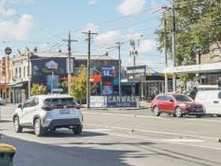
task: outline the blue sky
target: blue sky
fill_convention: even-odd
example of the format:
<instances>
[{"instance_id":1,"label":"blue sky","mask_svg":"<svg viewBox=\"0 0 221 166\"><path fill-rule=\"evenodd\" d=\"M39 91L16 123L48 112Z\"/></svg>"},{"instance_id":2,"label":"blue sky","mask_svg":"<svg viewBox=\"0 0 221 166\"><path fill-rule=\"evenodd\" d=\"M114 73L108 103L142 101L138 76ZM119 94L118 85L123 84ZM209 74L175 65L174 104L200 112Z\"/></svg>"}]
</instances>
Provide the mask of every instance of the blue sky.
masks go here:
<instances>
[{"instance_id":1,"label":"blue sky","mask_svg":"<svg viewBox=\"0 0 221 166\"><path fill-rule=\"evenodd\" d=\"M67 43L62 40L67 38L70 30L72 39L79 41L72 43L72 55L83 55L87 54L87 50L86 35L82 33L90 30L99 34L93 36L91 48L91 54L99 55L109 51L109 57L118 58L118 51L115 47L117 42L122 42L124 43L121 48L122 66L133 66L133 61L129 54L131 47L129 43L130 39L134 39L138 52L138 56L136 59L136 65L147 65L156 70L161 70L164 62L163 56L156 49L156 36L154 33L155 29L161 25L159 21L162 15L162 11L158 10L165 5L170 5L169 0L0 0L0 51L3 52L4 48L8 46L13 49L13 55L18 54L17 49L23 52L27 46L31 50L36 46L40 52L45 51L58 51L60 48L63 52L67 52Z\"/></svg>"}]
</instances>

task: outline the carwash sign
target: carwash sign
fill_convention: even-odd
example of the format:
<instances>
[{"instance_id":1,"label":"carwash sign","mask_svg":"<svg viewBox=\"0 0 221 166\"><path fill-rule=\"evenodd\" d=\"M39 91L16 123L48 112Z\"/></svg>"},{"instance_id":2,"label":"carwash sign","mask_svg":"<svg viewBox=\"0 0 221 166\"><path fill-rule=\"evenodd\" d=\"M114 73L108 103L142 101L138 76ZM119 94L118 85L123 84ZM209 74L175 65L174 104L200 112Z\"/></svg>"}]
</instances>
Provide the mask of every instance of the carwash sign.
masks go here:
<instances>
[{"instance_id":1,"label":"carwash sign","mask_svg":"<svg viewBox=\"0 0 221 166\"><path fill-rule=\"evenodd\" d=\"M137 104L138 98L138 96L91 96L90 101L90 105L93 107L136 107L138 103Z\"/></svg>"},{"instance_id":2,"label":"carwash sign","mask_svg":"<svg viewBox=\"0 0 221 166\"><path fill-rule=\"evenodd\" d=\"M107 96L107 106L123 106L132 107L130 106L134 107L132 106L136 107L137 102L136 101L136 97L134 96Z\"/></svg>"}]
</instances>

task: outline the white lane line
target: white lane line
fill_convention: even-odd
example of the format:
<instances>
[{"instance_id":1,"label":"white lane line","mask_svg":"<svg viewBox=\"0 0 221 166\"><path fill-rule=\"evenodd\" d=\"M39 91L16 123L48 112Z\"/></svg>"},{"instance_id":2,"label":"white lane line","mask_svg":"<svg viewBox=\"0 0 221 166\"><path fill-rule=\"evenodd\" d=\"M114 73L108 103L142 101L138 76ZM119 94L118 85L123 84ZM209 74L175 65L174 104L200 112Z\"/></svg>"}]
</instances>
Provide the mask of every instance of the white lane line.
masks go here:
<instances>
[{"instance_id":1,"label":"white lane line","mask_svg":"<svg viewBox=\"0 0 221 166\"><path fill-rule=\"evenodd\" d=\"M165 142L178 143L182 142L181 143L195 142L206 142L204 140L196 139L187 139L183 138L185 139L181 138L179 139L162 139L159 141Z\"/></svg>"}]
</instances>

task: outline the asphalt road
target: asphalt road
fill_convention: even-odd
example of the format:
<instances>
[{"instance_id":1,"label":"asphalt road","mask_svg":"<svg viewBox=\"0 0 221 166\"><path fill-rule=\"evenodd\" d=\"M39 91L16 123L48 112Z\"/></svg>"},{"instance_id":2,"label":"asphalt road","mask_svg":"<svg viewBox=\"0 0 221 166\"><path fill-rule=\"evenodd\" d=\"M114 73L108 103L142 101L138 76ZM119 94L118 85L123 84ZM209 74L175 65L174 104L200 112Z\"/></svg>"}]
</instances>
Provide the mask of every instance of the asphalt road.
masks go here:
<instances>
[{"instance_id":1,"label":"asphalt road","mask_svg":"<svg viewBox=\"0 0 221 166\"><path fill-rule=\"evenodd\" d=\"M0 124L0 133L4 134L3 142L16 146L17 151L14 160L14 166L45 166L73 166L77 165L86 166L122 166L178 166L221 166L221 145L220 141L221 135L221 131L220 126L221 122L221 118L213 117L208 117L198 118L192 117L176 118L166 115L156 117L146 109L139 110L125 109L83 110L84 116L84 130L81 136L74 135L70 130L60 130L49 133L43 137L36 137L31 129L27 129L22 133L17 134L12 129L11 117L13 105L2 107L2 120Z\"/></svg>"}]
</instances>

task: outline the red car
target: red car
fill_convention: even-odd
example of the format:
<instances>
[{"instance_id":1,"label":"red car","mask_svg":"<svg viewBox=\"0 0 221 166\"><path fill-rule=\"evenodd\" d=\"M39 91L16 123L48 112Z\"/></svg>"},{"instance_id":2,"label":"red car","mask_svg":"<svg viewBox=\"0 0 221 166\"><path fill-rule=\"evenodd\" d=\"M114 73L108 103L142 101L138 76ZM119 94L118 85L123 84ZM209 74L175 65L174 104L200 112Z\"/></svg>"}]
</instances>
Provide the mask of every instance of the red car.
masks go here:
<instances>
[{"instance_id":1,"label":"red car","mask_svg":"<svg viewBox=\"0 0 221 166\"><path fill-rule=\"evenodd\" d=\"M196 117L200 117L204 115L205 115L205 110L202 104L200 104L194 101L193 99L186 95L182 94L159 94L158 96L157 94L151 102L151 111L157 116L158 116L162 113L167 113L175 116L176 117L181 117L184 115L195 115Z\"/></svg>"}]
</instances>

